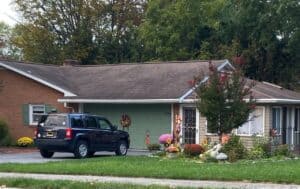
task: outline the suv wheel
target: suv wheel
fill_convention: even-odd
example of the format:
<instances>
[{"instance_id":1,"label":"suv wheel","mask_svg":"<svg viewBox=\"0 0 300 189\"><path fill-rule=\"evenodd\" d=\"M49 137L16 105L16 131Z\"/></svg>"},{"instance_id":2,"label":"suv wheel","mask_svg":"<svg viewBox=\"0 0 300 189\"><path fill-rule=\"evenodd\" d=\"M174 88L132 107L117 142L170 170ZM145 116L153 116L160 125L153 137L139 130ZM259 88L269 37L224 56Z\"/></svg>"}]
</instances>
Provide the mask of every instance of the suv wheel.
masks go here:
<instances>
[{"instance_id":1,"label":"suv wheel","mask_svg":"<svg viewBox=\"0 0 300 189\"><path fill-rule=\"evenodd\" d=\"M76 158L84 158L88 157L88 151L89 151L87 142L85 141L80 140L80 141L77 142L75 149L74 154Z\"/></svg>"},{"instance_id":2,"label":"suv wheel","mask_svg":"<svg viewBox=\"0 0 300 189\"><path fill-rule=\"evenodd\" d=\"M48 150L40 149L40 153L43 158L51 158L54 154L54 152L49 152Z\"/></svg>"},{"instance_id":3,"label":"suv wheel","mask_svg":"<svg viewBox=\"0 0 300 189\"><path fill-rule=\"evenodd\" d=\"M117 148L115 152L116 155L121 156L125 156L127 153L128 149L127 144L126 142L122 140L123 141L119 141Z\"/></svg>"}]
</instances>

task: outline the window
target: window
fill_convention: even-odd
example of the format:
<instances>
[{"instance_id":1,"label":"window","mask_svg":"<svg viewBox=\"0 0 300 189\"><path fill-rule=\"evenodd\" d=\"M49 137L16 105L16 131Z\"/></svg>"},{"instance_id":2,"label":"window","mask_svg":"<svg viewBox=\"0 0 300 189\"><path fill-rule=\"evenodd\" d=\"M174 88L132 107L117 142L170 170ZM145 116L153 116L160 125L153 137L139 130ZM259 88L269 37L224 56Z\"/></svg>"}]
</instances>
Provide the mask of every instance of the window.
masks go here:
<instances>
[{"instance_id":1,"label":"window","mask_svg":"<svg viewBox=\"0 0 300 189\"><path fill-rule=\"evenodd\" d=\"M214 132L210 129L209 124L209 123L206 119L206 134L211 135L217 135L217 132Z\"/></svg>"},{"instance_id":2,"label":"window","mask_svg":"<svg viewBox=\"0 0 300 189\"><path fill-rule=\"evenodd\" d=\"M240 135L245 135L250 136L255 135L262 136L263 134L264 127L263 120L263 108L261 107L257 107L254 112L250 113L248 120L248 121L241 126L237 129L237 134Z\"/></svg>"},{"instance_id":3,"label":"window","mask_svg":"<svg viewBox=\"0 0 300 189\"><path fill-rule=\"evenodd\" d=\"M71 124L72 128L84 128L84 126L81 116L72 116L71 119Z\"/></svg>"},{"instance_id":4,"label":"window","mask_svg":"<svg viewBox=\"0 0 300 189\"><path fill-rule=\"evenodd\" d=\"M273 107L272 110L272 129L274 129L279 136L281 134L281 130L282 110L280 107Z\"/></svg>"},{"instance_id":5,"label":"window","mask_svg":"<svg viewBox=\"0 0 300 189\"><path fill-rule=\"evenodd\" d=\"M65 115L55 115L51 114L49 115L48 116L46 120L45 119L44 125L48 127L56 127L54 126L66 127L67 125L67 116Z\"/></svg>"},{"instance_id":6,"label":"window","mask_svg":"<svg viewBox=\"0 0 300 189\"><path fill-rule=\"evenodd\" d=\"M85 121L87 129L88 128L97 128L97 123L94 117L87 116L89 117L85 117Z\"/></svg>"},{"instance_id":7,"label":"window","mask_svg":"<svg viewBox=\"0 0 300 189\"><path fill-rule=\"evenodd\" d=\"M107 123L109 122L103 119L99 119L98 122L100 126L101 129L110 130L111 130L111 127L109 123Z\"/></svg>"},{"instance_id":8,"label":"window","mask_svg":"<svg viewBox=\"0 0 300 189\"><path fill-rule=\"evenodd\" d=\"M299 132L300 130L300 108L295 108L295 125L294 130Z\"/></svg>"},{"instance_id":9,"label":"window","mask_svg":"<svg viewBox=\"0 0 300 189\"><path fill-rule=\"evenodd\" d=\"M42 115L44 115L46 113L45 110L45 105L30 105L29 108L29 121L30 125L37 125L38 122Z\"/></svg>"}]
</instances>

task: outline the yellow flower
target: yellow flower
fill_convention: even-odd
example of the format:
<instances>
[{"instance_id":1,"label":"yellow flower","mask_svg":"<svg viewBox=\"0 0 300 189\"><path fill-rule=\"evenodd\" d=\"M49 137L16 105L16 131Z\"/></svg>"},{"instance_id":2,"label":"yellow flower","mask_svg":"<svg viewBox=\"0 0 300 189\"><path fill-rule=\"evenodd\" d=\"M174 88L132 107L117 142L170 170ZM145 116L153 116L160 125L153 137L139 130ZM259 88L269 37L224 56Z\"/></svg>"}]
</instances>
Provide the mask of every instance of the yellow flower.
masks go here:
<instances>
[{"instance_id":1,"label":"yellow flower","mask_svg":"<svg viewBox=\"0 0 300 189\"><path fill-rule=\"evenodd\" d=\"M20 146L24 147L29 145L33 144L33 140L31 138L27 137L22 137L17 140L17 145Z\"/></svg>"}]
</instances>

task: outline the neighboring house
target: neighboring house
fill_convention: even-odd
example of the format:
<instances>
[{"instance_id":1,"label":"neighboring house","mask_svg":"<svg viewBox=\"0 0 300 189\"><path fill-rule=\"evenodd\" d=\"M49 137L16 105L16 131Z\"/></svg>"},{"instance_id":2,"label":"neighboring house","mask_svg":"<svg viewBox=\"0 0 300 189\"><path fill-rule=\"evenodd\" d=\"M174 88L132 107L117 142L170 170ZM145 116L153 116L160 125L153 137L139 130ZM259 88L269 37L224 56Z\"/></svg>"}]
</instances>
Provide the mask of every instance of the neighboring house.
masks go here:
<instances>
[{"instance_id":1,"label":"neighboring house","mask_svg":"<svg viewBox=\"0 0 300 189\"><path fill-rule=\"evenodd\" d=\"M206 137L217 138L215 134L209 133L206 127L206 119L196 110L194 94L188 82L201 72L204 76L208 74L208 62L203 61L171 62L128 64L100 65L88 66L70 65L58 66L0 61L0 78L4 83L4 87L0 95L0 117L8 123L10 131L15 139L22 136L33 136L33 130L39 115L55 109L60 112L86 112L105 116L116 125L120 125L121 116L125 114L130 116L131 124L128 130L131 138L131 147L141 149L146 148L146 142L157 143L160 135L164 133L171 133L175 125L175 117L179 114L182 118L182 133L181 143L199 143ZM266 82L258 82L253 89L254 96L257 100L256 110L249 116L254 118L233 132L241 136L247 147L251 146L252 135L269 136L272 128L277 129L278 137L281 143L288 144L293 148L299 147L300 141L300 102L300 94ZM234 68L227 60L211 61L220 71L229 71Z\"/></svg>"}]
</instances>

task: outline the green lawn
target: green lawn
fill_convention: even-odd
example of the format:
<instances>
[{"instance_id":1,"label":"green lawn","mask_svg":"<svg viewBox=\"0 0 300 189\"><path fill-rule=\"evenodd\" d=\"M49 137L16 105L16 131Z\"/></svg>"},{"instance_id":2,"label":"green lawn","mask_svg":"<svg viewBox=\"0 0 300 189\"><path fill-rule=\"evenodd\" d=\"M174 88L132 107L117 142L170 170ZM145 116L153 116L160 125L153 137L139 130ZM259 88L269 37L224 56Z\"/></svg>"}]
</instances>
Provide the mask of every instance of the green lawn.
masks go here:
<instances>
[{"instance_id":1,"label":"green lawn","mask_svg":"<svg viewBox=\"0 0 300 189\"><path fill-rule=\"evenodd\" d=\"M123 188L130 189L168 189L172 187L154 185L148 186L135 185L127 184L105 183L82 182L68 181L64 181L56 180L54 181L46 180L24 179L18 178L16 179L0 179L0 188L4 185L7 187L17 187L21 188L40 189L93 189L97 188L106 189L125 189Z\"/></svg>"},{"instance_id":2,"label":"green lawn","mask_svg":"<svg viewBox=\"0 0 300 189\"><path fill-rule=\"evenodd\" d=\"M297 183L295 184L300 184L300 160L273 160L275 161L242 162L229 164L225 163L201 163L184 159L167 159L144 157L102 157L79 160L70 160L59 162L52 162L40 164L0 164L0 172L17 172L40 173L69 174L92 175L122 176L137 177L169 178L176 179L189 179L212 180L246 180L256 182Z\"/></svg>"}]
</instances>

